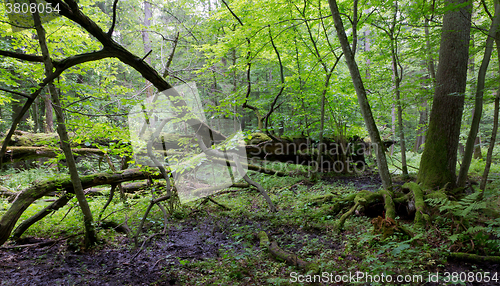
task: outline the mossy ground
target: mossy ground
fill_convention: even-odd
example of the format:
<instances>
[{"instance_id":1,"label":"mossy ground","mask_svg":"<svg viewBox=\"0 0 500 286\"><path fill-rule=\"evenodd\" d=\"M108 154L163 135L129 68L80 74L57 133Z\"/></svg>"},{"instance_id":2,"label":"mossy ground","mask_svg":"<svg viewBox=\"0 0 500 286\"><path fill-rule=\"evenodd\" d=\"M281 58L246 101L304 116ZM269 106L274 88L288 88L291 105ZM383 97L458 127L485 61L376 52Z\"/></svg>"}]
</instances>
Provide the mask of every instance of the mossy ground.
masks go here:
<instances>
[{"instance_id":1,"label":"mossy ground","mask_svg":"<svg viewBox=\"0 0 500 286\"><path fill-rule=\"evenodd\" d=\"M84 281L92 286L107 281L114 281L120 285L129 285L141 281L150 285L213 285L299 285L307 283L294 283L293 273L302 274L300 270L274 259L260 247L255 233L265 231L285 250L295 253L302 259L318 263L322 272L345 276L359 271L374 275L422 275L425 281L430 273L450 271L497 271L499 265L485 264L477 265L448 261L447 256L450 251L460 251L486 255L500 254L500 220L487 221L478 211L474 222L483 227L470 235L459 229L460 235L453 238L456 233L452 217L438 211L431 213L433 224L421 229L415 228L412 221L399 219L400 223L417 235L413 239L397 233L384 239L378 234L373 234L372 218L359 214L348 217L341 233L335 230L336 221L350 208L348 204L338 213L330 203L317 204L317 198L323 196L348 197L360 191L364 185L359 183L360 177L336 179L334 175L314 183L304 177L279 177L251 173L251 177L260 182L268 192L278 208L278 213L269 213L266 202L255 189L239 190L212 197L232 210L224 210L209 202L201 206L199 200L182 205L167 221L167 234L156 236L144 244L144 248L134 260L130 260L138 251L131 248L132 240L110 229L100 229L99 234L102 244L92 250L82 250L80 236L60 241L56 245L15 250L1 250L3 269L19 269L26 274L37 272L37 279L72 281L76 283ZM67 206L47 217L30 228L24 236L45 240L64 238L82 232L82 218L74 198ZM149 202L149 192L141 195L131 195L125 205L117 196L102 217L122 224L125 220L134 233ZM20 190L31 180L42 180L48 172L38 171L4 173L1 179L10 189L17 185ZM165 222L161 212L156 206L148 217L140 242L163 230ZM89 203L96 218L106 200L105 196L89 197ZM31 206L23 215L21 221L50 203L40 200ZM3 285L16 285L15 278L6 271L0 275ZM485 194L486 201L498 198L499 193L492 190ZM9 207L9 202L0 199L0 215ZM422 285L426 282L409 282L396 285ZM373 282L369 285L391 285ZM120 278L125 275L129 282ZM323 282L318 285L330 285Z\"/></svg>"}]
</instances>

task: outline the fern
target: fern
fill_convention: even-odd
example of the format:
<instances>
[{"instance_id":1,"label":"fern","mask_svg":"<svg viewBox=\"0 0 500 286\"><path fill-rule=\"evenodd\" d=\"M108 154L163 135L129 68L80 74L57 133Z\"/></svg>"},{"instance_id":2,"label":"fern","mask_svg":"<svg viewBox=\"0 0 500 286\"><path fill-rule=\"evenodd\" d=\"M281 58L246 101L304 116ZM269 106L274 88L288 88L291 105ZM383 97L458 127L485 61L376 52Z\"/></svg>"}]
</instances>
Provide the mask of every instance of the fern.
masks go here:
<instances>
[{"instance_id":1,"label":"fern","mask_svg":"<svg viewBox=\"0 0 500 286\"><path fill-rule=\"evenodd\" d=\"M452 229L464 229L460 232L456 232L449 236L451 243L465 246L461 242L473 240L476 246L490 251L497 252L500 248L500 244L499 240L494 240L488 239L492 233L495 237L500 237L500 219L492 220L486 223L487 226L468 222L473 222L479 217L480 213L488 208L487 202L483 200L479 200L480 196L480 192L476 192L464 197L458 201L452 201L446 198L434 198L426 200L426 203L433 207L437 207L441 214L441 216L453 218L453 222Z\"/></svg>"}]
</instances>

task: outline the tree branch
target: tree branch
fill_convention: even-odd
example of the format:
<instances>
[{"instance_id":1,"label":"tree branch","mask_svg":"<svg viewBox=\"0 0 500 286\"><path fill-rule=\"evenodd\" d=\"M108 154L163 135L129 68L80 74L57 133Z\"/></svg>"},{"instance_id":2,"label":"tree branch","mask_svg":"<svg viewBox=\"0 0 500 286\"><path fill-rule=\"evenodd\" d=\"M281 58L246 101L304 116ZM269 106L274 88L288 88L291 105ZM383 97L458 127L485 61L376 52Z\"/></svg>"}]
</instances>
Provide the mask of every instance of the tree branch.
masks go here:
<instances>
[{"instance_id":1,"label":"tree branch","mask_svg":"<svg viewBox=\"0 0 500 286\"><path fill-rule=\"evenodd\" d=\"M107 34L108 34L109 37L111 37L114 30L115 25L116 21L116 12L118 0L115 0L113 4L113 15L112 24Z\"/></svg>"}]
</instances>

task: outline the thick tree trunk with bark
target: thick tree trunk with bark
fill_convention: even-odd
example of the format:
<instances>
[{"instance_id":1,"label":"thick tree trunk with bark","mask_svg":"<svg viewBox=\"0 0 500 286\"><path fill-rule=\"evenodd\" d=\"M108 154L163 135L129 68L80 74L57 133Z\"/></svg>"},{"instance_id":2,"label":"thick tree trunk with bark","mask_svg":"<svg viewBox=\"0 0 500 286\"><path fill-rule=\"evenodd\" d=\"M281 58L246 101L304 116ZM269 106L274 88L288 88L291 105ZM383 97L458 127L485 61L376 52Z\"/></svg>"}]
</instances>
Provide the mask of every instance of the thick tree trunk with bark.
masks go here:
<instances>
[{"instance_id":1,"label":"thick tree trunk with bark","mask_svg":"<svg viewBox=\"0 0 500 286\"><path fill-rule=\"evenodd\" d=\"M456 173L457 152L463 108L467 74L467 68L471 21L471 9L470 5L462 6L468 1L462 0L447 1L447 6L452 9L446 12L443 22L438 71L436 77L436 86L433 104L431 111L426 144L419 168L418 181L428 188L442 187L448 183L450 188L455 187L456 179ZM459 9L453 8L457 5L462 5Z\"/></svg>"}]
</instances>

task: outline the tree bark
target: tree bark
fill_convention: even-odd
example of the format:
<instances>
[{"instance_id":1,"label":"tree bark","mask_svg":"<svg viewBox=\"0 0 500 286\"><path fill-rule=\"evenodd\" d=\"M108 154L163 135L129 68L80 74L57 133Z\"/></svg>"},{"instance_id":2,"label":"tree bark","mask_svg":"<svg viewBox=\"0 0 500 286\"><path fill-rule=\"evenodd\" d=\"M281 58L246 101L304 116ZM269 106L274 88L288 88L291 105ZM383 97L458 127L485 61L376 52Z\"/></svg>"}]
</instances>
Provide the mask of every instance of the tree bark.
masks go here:
<instances>
[{"instance_id":1,"label":"tree bark","mask_svg":"<svg viewBox=\"0 0 500 286\"><path fill-rule=\"evenodd\" d=\"M484 191L486 187L487 181L488 176L492 160L493 152L495 145L497 135L500 106L500 86L496 93L494 107L494 112L493 127L491 136L490 143L487 153L486 162L485 168L482 176L482 180L480 185L480 189ZM500 72L500 39L495 39L498 58L499 60L499 74Z\"/></svg>"},{"instance_id":2,"label":"tree bark","mask_svg":"<svg viewBox=\"0 0 500 286\"><path fill-rule=\"evenodd\" d=\"M44 94L43 96L43 100L45 109L45 113L44 132L47 133L52 133L53 131L53 114L52 103L50 99L50 95L48 94Z\"/></svg>"},{"instance_id":3,"label":"tree bark","mask_svg":"<svg viewBox=\"0 0 500 286\"><path fill-rule=\"evenodd\" d=\"M25 210L35 201L53 192L63 190L69 193L74 193L74 187L70 178L66 177L44 182L34 183L34 185L20 192L16 199L9 208L3 215L0 220L0 245L2 245L9 237L16 223ZM80 178L83 189L101 185L108 185L137 180L143 180L149 178L162 178L162 176L157 174L150 174L138 169L130 169L122 172L112 173L101 173L85 176Z\"/></svg>"},{"instance_id":4,"label":"tree bark","mask_svg":"<svg viewBox=\"0 0 500 286\"><path fill-rule=\"evenodd\" d=\"M57 129L60 139L60 144L66 158L75 194L78 200L83 215L85 230L85 245L88 247L97 244L97 237L93 223L93 219L91 211L85 196L76 166L76 164L69 142L70 141L67 130L66 131L65 119L58 93L53 83L49 83L49 89L56 113L57 121L58 125ZM48 78L53 74L53 66L46 42L45 31L41 23L39 14L35 11L33 17L44 61L45 73ZM36 1L30 0L30 3L36 4Z\"/></svg>"},{"instance_id":5,"label":"tree bark","mask_svg":"<svg viewBox=\"0 0 500 286\"><path fill-rule=\"evenodd\" d=\"M468 171L470 166L475 145L476 138L479 130L479 126L482 114L483 106L483 96L485 84L485 79L487 70L493 49L493 43L494 39L498 33L500 21L500 7L497 2L495 5L495 14L488 34L484 56L481 65L478 76L475 104L472 123L467 140L464 154L457 182L457 187L463 187L466 183Z\"/></svg>"},{"instance_id":6,"label":"tree bark","mask_svg":"<svg viewBox=\"0 0 500 286\"><path fill-rule=\"evenodd\" d=\"M357 95L361 111L372 142L372 143L376 145L376 151L377 163L382 182L384 188L389 190L392 189L392 183L385 155L384 148L381 138L373 117L366 93L359 70L350 47L340 15L336 0L329 0L329 3L338 37L341 44L342 48L351 76Z\"/></svg>"},{"instance_id":7,"label":"tree bark","mask_svg":"<svg viewBox=\"0 0 500 286\"><path fill-rule=\"evenodd\" d=\"M436 77L436 86L433 105L431 111L426 144L419 168L418 181L426 188L442 187L449 183L448 188L454 188L456 184L456 173L457 152L464 101L464 95L466 86L469 45L471 22L471 5L463 6L468 2L464 0L448 0L447 6L450 10L444 15L438 69ZM453 8L460 4L460 9Z\"/></svg>"}]
</instances>

